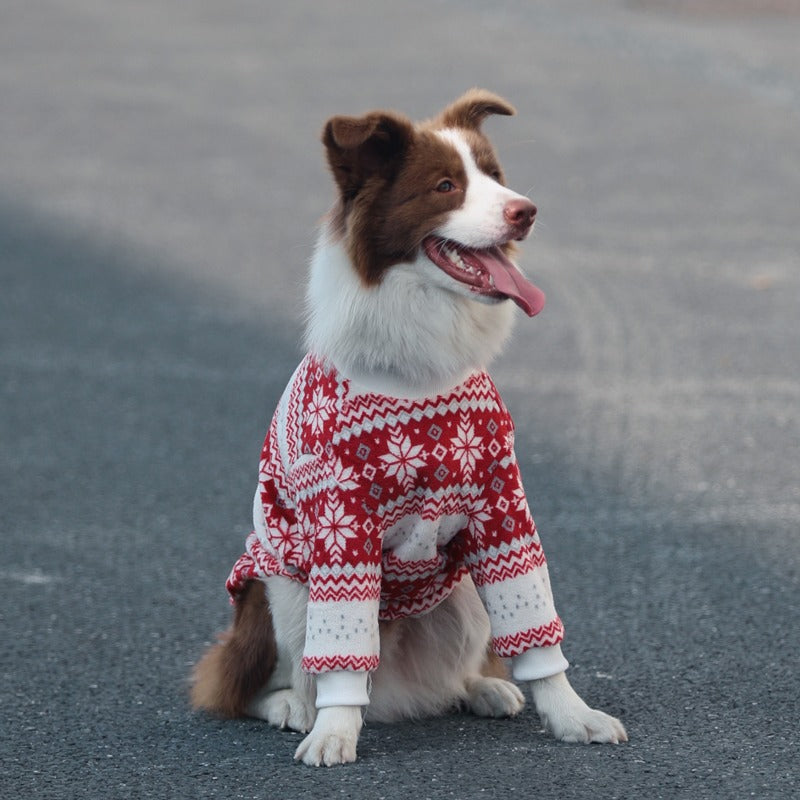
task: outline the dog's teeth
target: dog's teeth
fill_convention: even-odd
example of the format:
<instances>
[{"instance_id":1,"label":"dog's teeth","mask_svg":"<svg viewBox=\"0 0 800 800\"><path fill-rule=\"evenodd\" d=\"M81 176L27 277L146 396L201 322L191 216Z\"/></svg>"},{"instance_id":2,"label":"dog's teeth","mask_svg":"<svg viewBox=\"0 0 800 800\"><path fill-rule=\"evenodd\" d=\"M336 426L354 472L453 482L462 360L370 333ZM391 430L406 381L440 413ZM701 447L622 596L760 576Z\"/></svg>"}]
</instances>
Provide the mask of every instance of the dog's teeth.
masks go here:
<instances>
[{"instance_id":1,"label":"dog's teeth","mask_svg":"<svg viewBox=\"0 0 800 800\"><path fill-rule=\"evenodd\" d=\"M444 254L454 266L470 275L474 275L479 274L477 269L468 263L465 262L458 251L449 248L444 251Z\"/></svg>"}]
</instances>

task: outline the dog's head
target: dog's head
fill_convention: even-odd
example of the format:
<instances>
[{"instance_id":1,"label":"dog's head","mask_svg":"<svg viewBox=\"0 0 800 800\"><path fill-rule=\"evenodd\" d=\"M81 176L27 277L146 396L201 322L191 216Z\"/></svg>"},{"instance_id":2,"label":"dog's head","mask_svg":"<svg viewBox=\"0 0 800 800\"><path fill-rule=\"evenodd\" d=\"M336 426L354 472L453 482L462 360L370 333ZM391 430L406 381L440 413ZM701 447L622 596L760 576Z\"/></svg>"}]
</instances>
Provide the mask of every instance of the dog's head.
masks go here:
<instances>
[{"instance_id":1,"label":"dog's head","mask_svg":"<svg viewBox=\"0 0 800 800\"><path fill-rule=\"evenodd\" d=\"M469 91L432 120L416 125L396 112L374 111L359 117L335 116L326 123L322 137L331 169L339 191L339 202L334 221L335 234L344 240L352 263L366 287L379 284L388 270L400 263L416 263L439 287L489 304L512 298L531 317L544 306L544 294L524 277L510 258L514 242L526 238L533 226L537 208L529 199L507 188L495 150L480 127L488 115L512 115L514 108L490 92L476 89Z\"/></svg>"}]
</instances>

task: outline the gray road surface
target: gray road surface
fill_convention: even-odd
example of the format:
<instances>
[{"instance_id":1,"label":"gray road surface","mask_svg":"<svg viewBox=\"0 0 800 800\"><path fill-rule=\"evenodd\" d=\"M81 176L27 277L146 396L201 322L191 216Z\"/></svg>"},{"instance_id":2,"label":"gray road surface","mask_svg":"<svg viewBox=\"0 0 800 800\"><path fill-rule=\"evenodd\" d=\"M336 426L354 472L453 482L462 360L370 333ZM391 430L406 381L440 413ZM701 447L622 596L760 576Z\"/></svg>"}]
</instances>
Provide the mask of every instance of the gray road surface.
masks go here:
<instances>
[{"instance_id":1,"label":"gray road surface","mask_svg":"<svg viewBox=\"0 0 800 800\"><path fill-rule=\"evenodd\" d=\"M0 570L4 588L0 610L0 796L10 798L596 798L787 798L798 794L800 406L800 7L790 0L427 2L117 2L5 0L0 13ZM530 191L542 213L523 261L549 296L545 314L518 324L515 341L493 371L516 421L522 470L549 558L574 684L593 702L623 718L632 740L622 747L573 747L546 739L530 709L513 721L485 721L461 715L415 724L366 727L356 766L316 772L290 762L299 737L252 721L220 722L190 712L184 691L188 668L229 615L222 584L246 534L259 447L273 406L300 355L302 281L316 222L333 197L317 138L326 116L387 105L424 118L473 84L493 89L519 106L518 118L488 123L515 189Z\"/></svg>"}]
</instances>

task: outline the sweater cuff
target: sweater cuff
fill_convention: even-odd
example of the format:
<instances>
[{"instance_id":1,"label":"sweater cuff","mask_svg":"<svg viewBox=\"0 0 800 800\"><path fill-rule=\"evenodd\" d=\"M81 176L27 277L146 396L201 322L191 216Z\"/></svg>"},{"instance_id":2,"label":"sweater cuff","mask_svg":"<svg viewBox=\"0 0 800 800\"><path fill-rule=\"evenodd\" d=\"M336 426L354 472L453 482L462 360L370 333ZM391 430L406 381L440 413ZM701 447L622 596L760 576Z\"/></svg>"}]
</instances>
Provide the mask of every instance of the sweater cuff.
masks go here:
<instances>
[{"instance_id":1,"label":"sweater cuff","mask_svg":"<svg viewBox=\"0 0 800 800\"><path fill-rule=\"evenodd\" d=\"M529 681L549 677L560 673L567 669L569 663L563 655L559 644L546 647L533 647L512 659L512 673L514 678L519 681Z\"/></svg>"},{"instance_id":2,"label":"sweater cuff","mask_svg":"<svg viewBox=\"0 0 800 800\"><path fill-rule=\"evenodd\" d=\"M316 685L316 709L334 706L364 706L369 704L368 686L369 672L333 671L315 675Z\"/></svg>"}]
</instances>

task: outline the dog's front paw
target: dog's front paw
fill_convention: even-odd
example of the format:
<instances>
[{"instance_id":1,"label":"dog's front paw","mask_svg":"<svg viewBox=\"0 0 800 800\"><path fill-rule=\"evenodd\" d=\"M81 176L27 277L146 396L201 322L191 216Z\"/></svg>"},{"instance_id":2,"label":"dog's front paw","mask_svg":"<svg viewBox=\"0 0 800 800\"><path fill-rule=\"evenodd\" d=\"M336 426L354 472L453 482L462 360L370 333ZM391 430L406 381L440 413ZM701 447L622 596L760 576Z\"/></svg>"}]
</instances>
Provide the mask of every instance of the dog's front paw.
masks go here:
<instances>
[{"instance_id":1,"label":"dog's front paw","mask_svg":"<svg viewBox=\"0 0 800 800\"><path fill-rule=\"evenodd\" d=\"M524 696L517 686L509 681L493 677L478 677L467 682L467 704L470 711L478 716L489 717L504 717L513 716L520 712L524 706L525 700Z\"/></svg>"},{"instance_id":2,"label":"dog's front paw","mask_svg":"<svg viewBox=\"0 0 800 800\"><path fill-rule=\"evenodd\" d=\"M317 712L316 721L311 731L297 748L294 758L310 766L330 766L355 762L357 742L362 724L361 706L334 706L321 709Z\"/></svg>"},{"instance_id":3,"label":"dog's front paw","mask_svg":"<svg viewBox=\"0 0 800 800\"><path fill-rule=\"evenodd\" d=\"M271 692L255 699L248 708L248 715L265 720L274 726L283 729L289 729L303 733L307 732L312 729L316 715L316 708L297 692L291 689L285 689Z\"/></svg>"},{"instance_id":4,"label":"dog's front paw","mask_svg":"<svg viewBox=\"0 0 800 800\"><path fill-rule=\"evenodd\" d=\"M586 743L594 742L615 743L627 741L628 737L624 727L619 720L601 711L590 708L571 687L564 673L531 682L532 693L536 709L546 730L560 741Z\"/></svg>"},{"instance_id":5,"label":"dog's front paw","mask_svg":"<svg viewBox=\"0 0 800 800\"><path fill-rule=\"evenodd\" d=\"M559 740L567 742L586 743L610 743L617 744L628 740L625 728L619 720L599 710L593 709L584 703L584 709L576 709L567 715L540 715L546 730Z\"/></svg>"}]
</instances>

